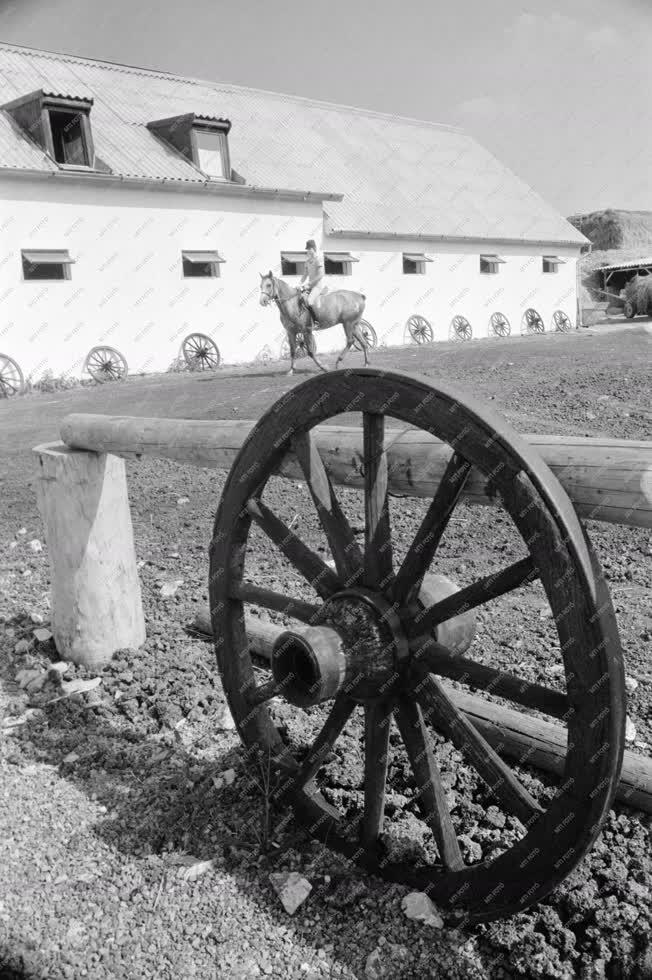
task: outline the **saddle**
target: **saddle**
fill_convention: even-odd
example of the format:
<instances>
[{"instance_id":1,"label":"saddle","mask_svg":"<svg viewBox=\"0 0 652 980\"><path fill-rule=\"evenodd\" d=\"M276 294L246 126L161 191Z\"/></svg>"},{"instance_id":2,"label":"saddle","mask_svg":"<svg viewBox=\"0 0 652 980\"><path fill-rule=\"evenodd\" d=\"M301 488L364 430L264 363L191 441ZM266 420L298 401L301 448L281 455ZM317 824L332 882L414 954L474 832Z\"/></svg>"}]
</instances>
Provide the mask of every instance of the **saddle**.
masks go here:
<instances>
[{"instance_id":1,"label":"saddle","mask_svg":"<svg viewBox=\"0 0 652 980\"><path fill-rule=\"evenodd\" d=\"M318 327L319 322L314 310L307 302L307 296L309 289L305 287L299 287L299 303L303 308L307 310L311 318L313 327ZM328 286L324 285L321 292L321 296L325 295L328 291Z\"/></svg>"}]
</instances>

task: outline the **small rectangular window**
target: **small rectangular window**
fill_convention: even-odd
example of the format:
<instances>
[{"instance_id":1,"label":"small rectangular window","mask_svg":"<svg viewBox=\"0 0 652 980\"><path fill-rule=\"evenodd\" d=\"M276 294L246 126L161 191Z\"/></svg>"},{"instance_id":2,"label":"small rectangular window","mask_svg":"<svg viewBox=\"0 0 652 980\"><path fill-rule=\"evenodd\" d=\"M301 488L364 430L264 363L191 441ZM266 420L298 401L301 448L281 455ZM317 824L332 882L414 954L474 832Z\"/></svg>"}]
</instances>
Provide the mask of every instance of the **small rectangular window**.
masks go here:
<instances>
[{"instance_id":1,"label":"small rectangular window","mask_svg":"<svg viewBox=\"0 0 652 980\"><path fill-rule=\"evenodd\" d=\"M352 275L352 264L359 260L349 252L324 252L324 267L326 275L331 275L348 276Z\"/></svg>"},{"instance_id":2,"label":"small rectangular window","mask_svg":"<svg viewBox=\"0 0 652 980\"><path fill-rule=\"evenodd\" d=\"M505 264L505 260L497 255L480 255L480 272L483 274L498 274L499 270L501 264Z\"/></svg>"},{"instance_id":3,"label":"small rectangular window","mask_svg":"<svg viewBox=\"0 0 652 980\"><path fill-rule=\"evenodd\" d=\"M182 256L183 276L188 278L191 277L206 277L211 278L220 276L220 265L225 261L217 251L183 251Z\"/></svg>"},{"instance_id":4,"label":"small rectangular window","mask_svg":"<svg viewBox=\"0 0 652 980\"><path fill-rule=\"evenodd\" d=\"M281 252L281 274L288 276L302 276L306 271L306 252Z\"/></svg>"},{"instance_id":5,"label":"small rectangular window","mask_svg":"<svg viewBox=\"0 0 652 980\"><path fill-rule=\"evenodd\" d=\"M21 255L24 281L57 281L71 279L70 268L74 261L66 250L22 250Z\"/></svg>"},{"instance_id":6,"label":"small rectangular window","mask_svg":"<svg viewBox=\"0 0 652 980\"><path fill-rule=\"evenodd\" d=\"M564 264L564 260L556 256L542 256L542 269L543 273L557 273L559 270L559 265Z\"/></svg>"},{"instance_id":7,"label":"small rectangular window","mask_svg":"<svg viewBox=\"0 0 652 980\"><path fill-rule=\"evenodd\" d=\"M54 157L58 163L74 166L89 166L89 155L86 145L84 128L81 113L72 111L50 109L48 113L52 138Z\"/></svg>"},{"instance_id":8,"label":"small rectangular window","mask_svg":"<svg viewBox=\"0 0 652 980\"><path fill-rule=\"evenodd\" d=\"M403 267L403 274L412 275L425 275L426 269L426 263L433 260L423 253L403 253L402 257Z\"/></svg>"},{"instance_id":9,"label":"small rectangular window","mask_svg":"<svg viewBox=\"0 0 652 980\"><path fill-rule=\"evenodd\" d=\"M197 152L197 163L200 170L208 176L222 179L226 179L225 160L226 136L221 132L207 129L193 128L194 135Z\"/></svg>"}]
</instances>

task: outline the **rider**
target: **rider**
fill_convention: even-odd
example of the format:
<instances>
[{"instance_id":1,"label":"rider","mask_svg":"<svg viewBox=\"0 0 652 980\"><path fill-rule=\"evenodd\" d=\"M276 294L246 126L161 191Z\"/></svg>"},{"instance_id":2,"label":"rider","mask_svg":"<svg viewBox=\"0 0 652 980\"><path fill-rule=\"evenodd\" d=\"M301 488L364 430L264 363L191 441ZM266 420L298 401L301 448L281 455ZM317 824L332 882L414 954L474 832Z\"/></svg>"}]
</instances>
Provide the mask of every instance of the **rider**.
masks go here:
<instances>
[{"instance_id":1,"label":"rider","mask_svg":"<svg viewBox=\"0 0 652 980\"><path fill-rule=\"evenodd\" d=\"M324 290L325 268L323 259L319 254L314 240L310 239L306 243L307 256L306 261L306 271L299 282L302 289L304 281L308 278L308 294L305 301L315 326L318 322L315 310L315 303Z\"/></svg>"}]
</instances>

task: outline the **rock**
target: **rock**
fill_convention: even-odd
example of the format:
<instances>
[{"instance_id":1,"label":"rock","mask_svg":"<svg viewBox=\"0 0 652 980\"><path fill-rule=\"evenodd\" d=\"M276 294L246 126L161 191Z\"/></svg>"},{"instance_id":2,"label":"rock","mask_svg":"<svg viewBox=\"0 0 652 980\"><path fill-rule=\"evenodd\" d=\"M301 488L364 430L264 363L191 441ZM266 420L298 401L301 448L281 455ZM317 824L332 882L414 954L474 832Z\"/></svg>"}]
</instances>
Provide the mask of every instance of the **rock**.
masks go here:
<instances>
[{"instance_id":1,"label":"rock","mask_svg":"<svg viewBox=\"0 0 652 980\"><path fill-rule=\"evenodd\" d=\"M72 764L79 760L80 756L73 751L72 751L63 758L62 762L65 764Z\"/></svg>"},{"instance_id":2,"label":"rock","mask_svg":"<svg viewBox=\"0 0 652 980\"><path fill-rule=\"evenodd\" d=\"M236 776L235 770L230 769L218 775L213 777L212 782L216 789L220 789L225 786L229 786L234 783Z\"/></svg>"},{"instance_id":3,"label":"rock","mask_svg":"<svg viewBox=\"0 0 652 980\"><path fill-rule=\"evenodd\" d=\"M290 916L294 913L306 899L312 890L312 885L307 880L297 872L285 872L283 873L273 873L269 875L269 879L285 910Z\"/></svg>"},{"instance_id":4,"label":"rock","mask_svg":"<svg viewBox=\"0 0 652 980\"><path fill-rule=\"evenodd\" d=\"M19 671L16 675L16 679L21 689L27 690L28 692L33 693L40 690L47 681L47 672L37 669L24 669Z\"/></svg>"},{"instance_id":5,"label":"rock","mask_svg":"<svg viewBox=\"0 0 652 980\"><path fill-rule=\"evenodd\" d=\"M160 594L164 597L171 597L175 595L181 585L183 585L183 580L180 579L176 580L165 582L160 586Z\"/></svg>"},{"instance_id":6,"label":"rock","mask_svg":"<svg viewBox=\"0 0 652 980\"><path fill-rule=\"evenodd\" d=\"M505 815L494 805L488 807L485 816L486 822L495 827L500 828L505 827L506 819Z\"/></svg>"},{"instance_id":7,"label":"rock","mask_svg":"<svg viewBox=\"0 0 652 980\"><path fill-rule=\"evenodd\" d=\"M473 862L481 861L483 856L482 849L478 843L467 835L460 835L458 839L464 854L468 861Z\"/></svg>"},{"instance_id":8,"label":"rock","mask_svg":"<svg viewBox=\"0 0 652 980\"><path fill-rule=\"evenodd\" d=\"M638 681L634 678L626 675L625 679L625 683L626 689L628 694L632 694L636 690L638 686Z\"/></svg>"},{"instance_id":9,"label":"rock","mask_svg":"<svg viewBox=\"0 0 652 980\"><path fill-rule=\"evenodd\" d=\"M177 499L177 506L181 507L186 505L190 503L190 498L186 497L181 497Z\"/></svg>"},{"instance_id":10,"label":"rock","mask_svg":"<svg viewBox=\"0 0 652 980\"><path fill-rule=\"evenodd\" d=\"M368 956L365 963L365 977L369 980L393 980L397 977L405 975L404 970L410 960L410 954L407 947L387 942L379 943Z\"/></svg>"},{"instance_id":11,"label":"rock","mask_svg":"<svg viewBox=\"0 0 652 980\"><path fill-rule=\"evenodd\" d=\"M32 612L30 615L30 619L33 624L39 625L44 623L44 616L40 613L36 612Z\"/></svg>"},{"instance_id":12,"label":"rock","mask_svg":"<svg viewBox=\"0 0 652 980\"><path fill-rule=\"evenodd\" d=\"M62 682L62 689L65 696L70 696L76 694L85 693L98 687L101 683L101 677L96 677L88 680L78 679L67 682Z\"/></svg>"},{"instance_id":13,"label":"rock","mask_svg":"<svg viewBox=\"0 0 652 980\"><path fill-rule=\"evenodd\" d=\"M195 880L213 868L213 860L209 860L199 861L195 859L193 863L181 868L178 875L184 880L191 881Z\"/></svg>"},{"instance_id":14,"label":"rock","mask_svg":"<svg viewBox=\"0 0 652 980\"><path fill-rule=\"evenodd\" d=\"M22 639L15 645L14 651L16 654L21 655L30 652L30 644L28 640Z\"/></svg>"},{"instance_id":15,"label":"rock","mask_svg":"<svg viewBox=\"0 0 652 980\"><path fill-rule=\"evenodd\" d=\"M626 719L626 725L625 738L626 742L630 743L635 741L636 737L636 729L631 719L628 716Z\"/></svg>"},{"instance_id":16,"label":"rock","mask_svg":"<svg viewBox=\"0 0 652 980\"><path fill-rule=\"evenodd\" d=\"M63 661L59 661L52 664L49 669L58 673L62 675L66 673L70 668L71 664L67 662Z\"/></svg>"},{"instance_id":17,"label":"rock","mask_svg":"<svg viewBox=\"0 0 652 980\"><path fill-rule=\"evenodd\" d=\"M28 546L33 553L39 553L43 551L43 546L39 539L34 539L28 542Z\"/></svg>"},{"instance_id":18,"label":"rock","mask_svg":"<svg viewBox=\"0 0 652 980\"><path fill-rule=\"evenodd\" d=\"M27 529L24 527L22 527L16 532L17 534L22 536L26 534L27 533Z\"/></svg>"},{"instance_id":19,"label":"rock","mask_svg":"<svg viewBox=\"0 0 652 980\"><path fill-rule=\"evenodd\" d=\"M44 628L38 628L33 631L34 637L38 643L47 643L52 637L52 633L48 629Z\"/></svg>"},{"instance_id":20,"label":"rock","mask_svg":"<svg viewBox=\"0 0 652 980\"><path fill-rule=\"evenodd\" d=\"M443 919L429 897L424 892L412 892L403 898L401 905L403 911L407 918L415 921L419 921L438 929L443 928Z\"/></svg>"},{"instance_id":21,"label":"rock","mask_svg":"<svg viewBox=\"0 0 652 980\"><path fill-rule=\"evenodd\" d=\"M218 730L225 731L233 731L236 729L236 725L229 708L228 704L224 703L216 707L215 723Z\"/></svg>"}]
</instances>

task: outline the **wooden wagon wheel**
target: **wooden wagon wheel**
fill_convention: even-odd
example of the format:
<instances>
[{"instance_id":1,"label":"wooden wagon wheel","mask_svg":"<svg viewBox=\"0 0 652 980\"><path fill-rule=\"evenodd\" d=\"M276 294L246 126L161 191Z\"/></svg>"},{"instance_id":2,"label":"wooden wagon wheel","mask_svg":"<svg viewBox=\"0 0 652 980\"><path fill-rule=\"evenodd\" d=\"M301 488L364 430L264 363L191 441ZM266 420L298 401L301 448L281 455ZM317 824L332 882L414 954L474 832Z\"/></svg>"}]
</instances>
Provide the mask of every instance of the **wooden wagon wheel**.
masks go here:
<instances>
[{"instance_id":1,"label":"wooden wagon wheel","mask_svg":"<svg viewBox=\"0 0 652 980\"><path fill-rule=\"evenodd\" d=\"M367 344L367 349L372 350L376 348L378 343L376 331L368 321L361 319L360 324L361 330ZM353 345L358 351L362 351L362 345L355 339Z\"/></svg>"},{"instance_id":2,"label":"wooden wagon wheel","mask_svg":"<svg viewBox=\"0 0 652 980\"><path fill-rule=\"evenodd\" d=\"M636 309L634 303L630 300L626 298L624 305L624 313L625 317L631 319L636 316Z\"/></svg>"},{"instance_id":3,"label":"wooden wagon wheel","mask_svg":"<svg viewBox=\"0 0 652 980\"><path fill-rule=\"evenodd\" d=\"M0 398L6 398L18 394L22 391L24 383L23 375L20 367L16 361L7 355L0 354Z\"/></svg>"},{"instance_id":4,"label":"wooden wagon wheel","mask_svg":"<svg viewBox=\"0 0 652 980\"><path fill-rule=\"evenodd\" d=\"M451 332L455 338L465 341L472 339L472 328L470 322L463 316L457 315L453 317L451 324Z\"/></svg>"},{"instance_id":5,"label":"wooden wagon wheel","mask_svg":"<svg viewBox=\"0 0 652 980\"><path fill-rule=\"evenodd\" d=\"M539 313L534 308L528 308L523 315L523 320L528 334L535 333L545 333L545 327L542 319Z\"/></svg>"},{"instance_id":6,"label":"wooden wagon wheel","mask_svg":"<svg viewBox=\"0 0 652 980\"><path fill-rule=\"evenodd\" d=\"M572 329L572 324L570 319L564 311L560 310L556 310L553 314L553 322L556 332L570 332Z\"/></svg>"},{"instance_id":7,"label":"wooden wagon wheel","mask_svg":"<svg viewBox=\"0 0 652 980\"><path fill-rule=\"evenodd\" d=\"M548 467L502 418L456 389L418 377L363 368L331 373L300 384L258 421L233 464L217 511L210 551L209 600L218 664L229 705L250 760L274 775L269 792L274 805L289 802L310 832L373 873L427 892L439 905L477 922L509 914L540 900L575 867L596 837L616 791L624 744L625 702L623 661L614 613L597 561L567 495ZM539 578L553 613L565 670L566 689L563 693L461 656L472 641L475 608ZM568 745L563 776L555 794L524 785L525 777L490 748L473 721L456 706L439 677L448 677L568 722ZM487 476L523 541L525 557L462 589L429 570L472 466ZM383 438L386 415L426 431L454 446L449 464L413 542L400 563L395 557L387 492L389 463ZM509 819L496 853L486 860L464 859L438 764L430 728L455 746L476 775L483 807L494 801ZM337 498L311 429L354 406L362 413L361 481L364 485L364 547L360 547ZM296 535L262 499L268 481L289 452L299 462L334 561L335 571ZM383 814L389 761L393 773L411 766L414 804L421 804L424 830L435 853L428 864L394 859L384 851ZM268 537L315 596L314 602L267 590L246 579L246 548L253 523ZM255 675L245 630L244 607L249 602L300 621L276 638L269 680L259 684ZM326 799L328 786L320 785L320 768L331 761L343 731L347 760L358 737L362 770L354 808L346 815ZM289 715L282 734L272 720L280 705ZM401 739L390 733L392 715ZM304 739L300 725L314 729Z\"/></svg>"},{"instance_id":8,"label":"wooden wagon wheel","mask_svg":"<svg viewBox=\"0 0 652 980\"><path fill-rule=\"evenodd\" d=\"M128 367L126 359L117 349L106 346L96 346L89 351L84 364L84 368L96 382L102 383L121 380L128 376Z\"/></svg>"},{"instance_id":9,"label":"wooden wagon wheel","mask_svg":"<svg viewBox=\"0 0 652 980\"><path fill-rule=\"evenodd\" d=\"M433 341L433 330L431 325L427 319L419 315L413 314L407 319L407 329L412 339L415 343L420 344L429 343Z\"/></svg>"},{"instance_id":10,"label":"wooden wagon wheel","mask_svg":"<svg viewBox=\"0 0 652 980\"><path fill-rule=\"evenodd\" d=\"M490 326L493 334L498 337L508 337L511 331L511 326L508 318L500 312L494 312L490 318Z\"/></svg>"},{"instance_id":11,"label":"wooden wagon wheel","mask_svg":"<svg viewBox=\"0 0 652 980\"><path fill-rule=\"evenodd\" d=\"M304 340L303 334L299 332L296 336L297 342L295 360L296 360L308 357L309 353ZM290 349L287 337L282 342L280 353L280 358L284 360L290 360ZM316 346L313 335L312 339L313 353L315 352Z\"/></svg>"},{"instance_id":12,"label":"wooden wagon wheel","mask_svg":"<svg viewBox=\"0 0 652 980\"><path fill-rule=\"evenodd\" d=\"M181 346L182 354L190 370L194 371L215 370L220 366L220 354L217 346L211 338L201 333L192 333L184 339Z\"/></svg>"}]
</instances>

